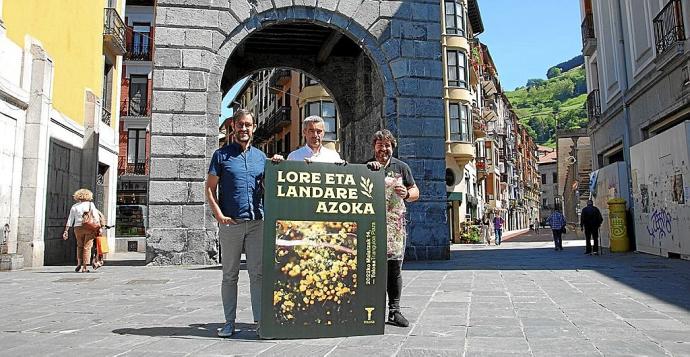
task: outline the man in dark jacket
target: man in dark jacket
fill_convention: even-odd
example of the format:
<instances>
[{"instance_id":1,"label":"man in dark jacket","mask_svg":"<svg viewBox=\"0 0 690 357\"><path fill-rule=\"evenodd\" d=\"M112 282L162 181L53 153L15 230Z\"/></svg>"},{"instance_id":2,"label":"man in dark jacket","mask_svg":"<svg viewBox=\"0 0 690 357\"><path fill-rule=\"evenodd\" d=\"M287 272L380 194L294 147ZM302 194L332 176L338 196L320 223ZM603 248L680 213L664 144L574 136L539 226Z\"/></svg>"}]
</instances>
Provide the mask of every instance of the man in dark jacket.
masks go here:
<instances>
[{"instance_id":1,"label":"man in dark jacket","mask_svg":"<svg viewBox=\"0 0 690 357\"><path fill-rule=\"evenodd\" d=\"M599 246L599 229L603 221L603 219L599 209L593 205L593 201L589 200L586 207L581 211L581 228L584 230L586 239L586 250L585 254L598 254ZM592 251L592 246L589 238L593 238L594 247Z\"/></svg>"}]
</instances>

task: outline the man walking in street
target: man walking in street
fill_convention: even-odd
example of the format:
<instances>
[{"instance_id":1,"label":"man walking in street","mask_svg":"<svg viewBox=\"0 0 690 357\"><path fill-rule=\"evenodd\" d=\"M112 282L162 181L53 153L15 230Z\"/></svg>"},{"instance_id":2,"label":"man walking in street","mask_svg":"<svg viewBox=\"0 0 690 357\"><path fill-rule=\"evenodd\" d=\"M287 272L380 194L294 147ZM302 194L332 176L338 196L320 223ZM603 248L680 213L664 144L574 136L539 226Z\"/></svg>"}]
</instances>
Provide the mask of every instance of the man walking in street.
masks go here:
<instances>
[{"instance_id":1,"label":"man walking in street","mask_svg":"<svg viewBox=\"0 0 690 357\"><path fill-rule=\"evenodd\" d=\"M581 212L581 221L580 223L581 227L584 231L586 239L586 250L585 254L591 254L598 255L599 249L599 229L603 221L603 218L599 209L595 207L592 200L588 200L587 205ZM590 238L593 238L593 251L590 239Z\"/></svg>"},{"instance_id":2,"label":"man walking in street","mask_svg":"<svg viewBox=\"0 0 690 357\"><path fill-rule=\"evenodd\" d=\"M563 250L562 241L562 236L564 232L566 224L565 218L558 207L552 213L547 220L552 230L553 238L554 240L555 250Z\"/></svg>"},{"instance_id":3,"label":"man walking in street","mask_svg":"<svg viewBox=\"0 0 690 357\"><path fill-rule=\"evenodd\" d=\"M496 246L501 244L503 226L504 222L503 218L498 214L500 213L495 213L495 215L493 221L495 236L495 242Z\"/></svg>"},{"instance_id":4,"label":"man walking in street","mask_svg":"<svg viewBox=\"0 0 690 357\"><path fill-rule=\"evenodd\" d=\"M388 260L387 265L388 277L387 275L388 315L388 323L400 327L406 327L410 324L400 311L400 299L402 291L402 280L401 269L404 257L407 234L405 216L406 209L405 202L413 202L419 198L419 192L409 166L405 163L393 157L393 151L397 144L396 139L389 130L382 130L375 133L372 141L375 157L367 162L367 166L372 170L377 171L383 169L385 174L386 190L387 253Z\"/></svg>"},{"instance_id":5,"label":"man walking in street","mask_svg":"<svg viewBox=\"0 0 690 357\"><path fill-rule=\"evenodd\" d=\"M253 115L249 110L241 109L233 115L232 122L234 142L230 143L215 151L209 167L205 191L208 203L219 225L219 238L221 247L222 273L221 291L225 320L225 325L218 333L218 337L231 337L235 332L235 324L238 290L237 285L242 251L245 251L250 282L251 303L254 322L258 322L260 318L260 299L262 279L261 262L263 234L263 183L266 155L260 150L250 145L256 126Z\"/></svg>"},{"instance_id":6,"label":"man walking in street","mask_svg":"<svg viewBox=\"0 0 690 357\"><path fill-rule=\"evenodd\" d=\"M306 141L305 145L291 152L288 156L287 160L303 160L307 162L317 162L342 163L343 161L340 156L336 151L323 146L323 140L325 133L325 121L320 117L315 115L304 118L302 133ZM275 162L276 156L273 157Z\"/></svg>"}]
</instances>

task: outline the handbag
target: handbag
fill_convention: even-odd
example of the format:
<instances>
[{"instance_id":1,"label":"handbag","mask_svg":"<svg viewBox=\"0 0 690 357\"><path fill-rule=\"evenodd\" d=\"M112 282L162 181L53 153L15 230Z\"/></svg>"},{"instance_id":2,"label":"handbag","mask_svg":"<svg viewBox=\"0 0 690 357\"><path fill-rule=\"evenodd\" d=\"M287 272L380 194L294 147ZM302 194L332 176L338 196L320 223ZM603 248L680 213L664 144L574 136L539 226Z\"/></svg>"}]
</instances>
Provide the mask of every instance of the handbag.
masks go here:
<instances>
[{"instance_id":1,"label":"handbag","mask_svg":"<svg viewBox=\"0 0 690 357\"><path fill-rule=\"evenodd\" d=\"M561 229L561 233L564 234L568 233L567 232L567 230L565 226L564 225Z\"/></svg>"},{"instance_id":2,"label":"handbag","mask_svg":"<svg viewBox=\"0 0 690 357\"><path fill-rule=\"evenodd\" d=\"M92 208L93 204L91 204L89 211L83 213L82 218L82 227L86 228L91 231L96 232L101 229L100 220L95 217L93 213Z\"/></svg>"},{"instance_id":3,"label":"handbag","mask_svg":"<svg viewBox=\"0 0 690 357\"><path fill-rule=\"evenodd\" d=\"M100 235L96 237L96 241L97 251L99 255L102 255L109 252L109 248L107 238L108 237Z\"/></svg>"}]
</instances>

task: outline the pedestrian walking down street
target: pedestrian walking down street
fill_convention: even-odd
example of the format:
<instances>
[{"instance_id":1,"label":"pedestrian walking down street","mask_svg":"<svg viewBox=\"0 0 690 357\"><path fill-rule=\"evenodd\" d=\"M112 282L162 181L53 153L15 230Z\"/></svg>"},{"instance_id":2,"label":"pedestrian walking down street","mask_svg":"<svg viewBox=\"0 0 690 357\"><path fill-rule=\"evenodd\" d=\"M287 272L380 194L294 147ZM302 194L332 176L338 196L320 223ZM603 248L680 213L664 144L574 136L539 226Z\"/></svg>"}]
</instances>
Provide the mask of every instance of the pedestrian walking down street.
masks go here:
<instances>
[{"instance_id":1,"label":"pedestrian walking down street","mask_svg":"<svg viewBox=\"0 0 690 357\"><path fill-rule=\"evenodd\" d=\"M371 170L377 171L383 169L385 174L386 192L387 254L387 272L388 318L387 323L404 328L409 326L409 322L402 314L400 310L400 300L402 292L402 276L401 271L405 250L407 233L405 215L406 209L405 202L413 202L419 198L419 190L416 185L412 172L407 164L393 157L393 149L397 146L397 141L391 132L387 130L375 132L372 142L375 156L366 163Z\"/></svg>"},{"instance_id":2,"label":"pedestrian walking down street","mask_svg":"<svg viewBox=\"0 0 690 357\"><path fill-rule=\"evenodd\" d=\"M553 238L554 240L555 250L563 250L562 241L562 234L565 233L565 229L566 223L565 218L557 207L552 213L547 220L552 230Z\"/></svg>"},{"instance_id":3,"label":"pedestrian walking down street","mask_svg":"<svg viewBox=\"0 0 690 357\"><path fill-rule=\"evenodd\" d=\"M225 324L218 332L218 337L231 337L235 332L235 325L238 289L237 285L240 267L241 255L244 247L250 284L251 305L254 323L259 323L260 313L262 275L263 209L263 184L266 155L251 144L256 125L253 114L245 109L238 109L232 119L232 124L234 141L215 151L209 167L205 192L208 203L219 225L219 238L221 247L222 275L221 294L224 312Z\"/></svg>"},{"instance_id":4,"label":"pedestrian walking down street","mask_svg":"<svg viewBox=\"0 0 690 357\"><path fill-rule=\"evenodd\" d=\"M90 265L91 251L95 239L106 222L103 214L97 209L93 203L93 194L90 190L82 188L76 191L73 195L73 199L78 202L71 207L69 216L62 236L63 240L67 240L69 236L69 228L73 227L74 233L77 243L77 266L74 272L89 273L87 266Z\"/></svg>"},{"instance_id":5,"label":"pedestrian walking down street","mask_svg":"<svg viewBox=\"0 0 690 357\"><path fill-rule=\"evenodd\" d=\"M502 230L504 222L503 218L497 213L496 213L493 219L494 232L495 236L495 242L496 246L501 244L502 234Z\"/></svg>"},{"instance_id":6,"label":"pedestrian walking down street","mask_svg":"<svg viewBox=\"0 0 690 357\"><path fill-rule=\"evenodd\" d=\"M539 234L540 223L539 218L535 218L534 221L534 230L537 235Z\"/></svg>"},{"instance_id":7,"label":"pedestrian walking down street","mask_svg":"<svg viewBox=\"0 0 690 357\"><path fill-rule=\"evenodd\" d=\"M481 225L481 234L483 239L486 243L488 245L492 244L491 243L491 232L490 221L488 217L484 217L482 220Z\"/></svg>"},{"instance_id":8,"label":"pedestrian walking down street","mask_svg":"<svg viewBox=\"0 0 690 357\"><path fill-rule=\"evenodd\" d=\"M586 249L585 254L592 254L599 255L599 229L603 221L603 218L599 209L594 205L592 200L588 200L587 205L581 212L581 218L580 227L584 230L586 241ZM593 239L593 250L592 248L591 239Z\"/></svg>"}]
</instances>

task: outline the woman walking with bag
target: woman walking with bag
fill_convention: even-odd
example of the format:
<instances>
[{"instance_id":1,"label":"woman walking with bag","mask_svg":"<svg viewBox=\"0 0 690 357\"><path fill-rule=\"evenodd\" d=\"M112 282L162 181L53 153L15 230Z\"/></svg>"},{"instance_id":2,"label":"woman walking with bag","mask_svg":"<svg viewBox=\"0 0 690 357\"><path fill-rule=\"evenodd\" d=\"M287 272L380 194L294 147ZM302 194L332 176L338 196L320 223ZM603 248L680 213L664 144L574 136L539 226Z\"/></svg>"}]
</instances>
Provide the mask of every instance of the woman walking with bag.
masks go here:
<instances>
[{"instance_id":1,"label":"woman walking with bag","mask_svg":"<svg viewBox=\"0 0 690 357\"><path fill-rule=\"evenodd\" d=\"M68 231L70 227L74 227L74 232L77 242L77 258L78 264L74 272L89 272L87 267L90 263L91 251L95 239L105 221L103 214L97 209L93 203L93 193L87 189L79 189L74 193L73 197L76 202L71 208L63 234L63 240L68 240Z\"/></svg>"}]
</instances>

